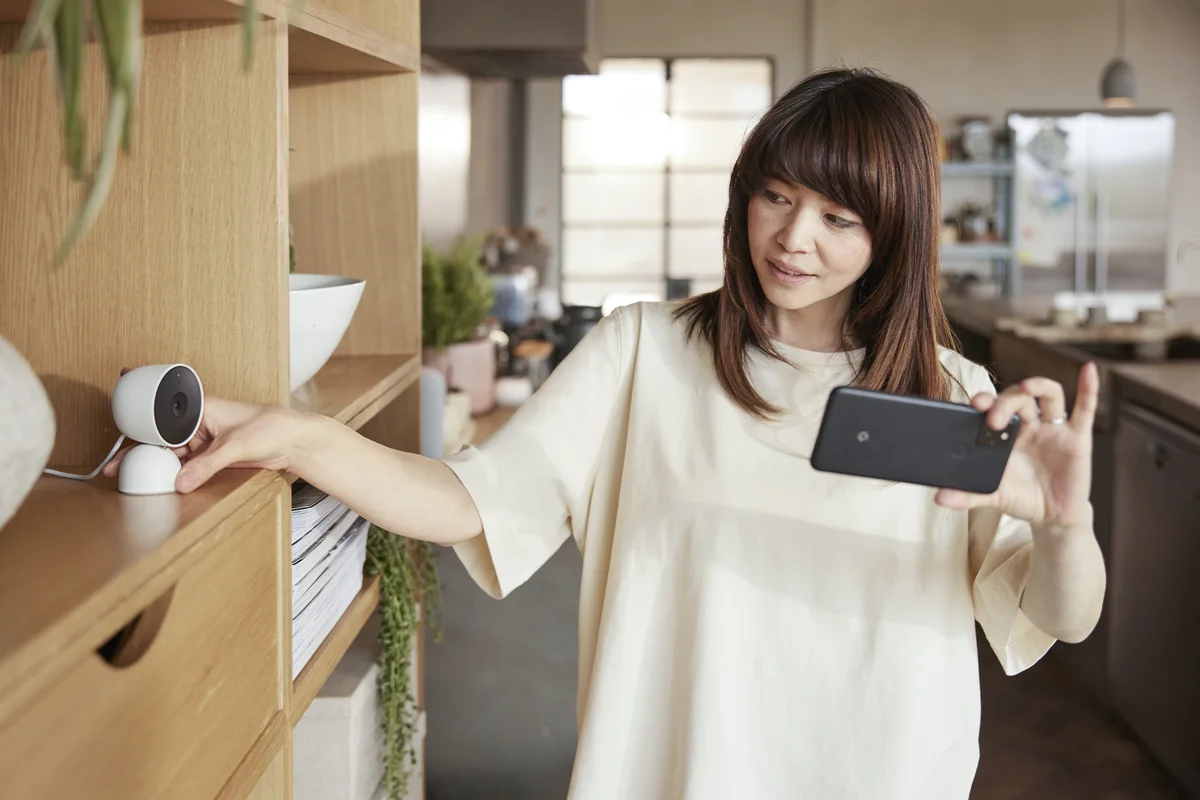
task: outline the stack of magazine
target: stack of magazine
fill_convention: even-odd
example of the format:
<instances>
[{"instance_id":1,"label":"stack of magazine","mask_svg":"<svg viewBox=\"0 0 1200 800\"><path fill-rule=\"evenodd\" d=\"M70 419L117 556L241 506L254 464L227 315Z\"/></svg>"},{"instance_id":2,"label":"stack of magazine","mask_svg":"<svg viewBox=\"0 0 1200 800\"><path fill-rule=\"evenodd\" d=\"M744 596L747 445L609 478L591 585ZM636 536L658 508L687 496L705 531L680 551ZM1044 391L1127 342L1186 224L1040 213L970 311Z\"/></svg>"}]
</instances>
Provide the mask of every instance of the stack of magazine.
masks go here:
<instances>
[{"instance_id":1,"label":"stack of magazine","mask_svg":"<svg viewBox=\"0 0 1200 800\"><path fill-rule=\"evenodd\" d=\"M292 515L292 667L293 679L299 674L341 618L362 587L369 523L335 499L306 483L297 482L293 488Z\"/></svg>"}]
</instances>

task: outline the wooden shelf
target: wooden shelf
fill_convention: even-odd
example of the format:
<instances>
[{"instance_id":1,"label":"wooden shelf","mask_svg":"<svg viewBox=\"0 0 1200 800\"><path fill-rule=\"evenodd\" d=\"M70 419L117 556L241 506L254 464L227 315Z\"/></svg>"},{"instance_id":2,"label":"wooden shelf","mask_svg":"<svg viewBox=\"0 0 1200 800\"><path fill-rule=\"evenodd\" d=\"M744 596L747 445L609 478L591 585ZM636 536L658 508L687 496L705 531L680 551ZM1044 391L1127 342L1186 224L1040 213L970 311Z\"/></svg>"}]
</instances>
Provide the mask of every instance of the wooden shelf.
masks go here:
<instances>
[{"instance_id":1,"label":"wooden shelf","mask_svg":"<svg viewBox=\"0 0 1200 800\"><path fill-rule=\"evenodd\" d=\"M292 394L292 405L294 409L320 413L358 430L420 378L420 357L413 355L383 355L379 356L337 356L331 359L313 379Z\"/></svg>"},{"instance_id":2,"label":"wooden shelf","mask_svg":"<svg viewBox=\"0 0 1200 800\"><path fill-rule=\"evenodd\" d=\"M42 478L16 514L0 531L0 686L14 686L69 648L80 647L82 652L101 643L89 639L102 633L94 628L95 621L144 592L163 591L149 584L171 580L171 565L202 539L211 540L214 529L226 521L248 516L261 505L248 502L277 479L276 473L257 470L225 470L192 494L134 497L118 494L114 480L101 477L87 483L52 477Z\"/></svg>"},{"instance_id":3,"label":"wooden shelf","mask_svg":"<svg viewBox=\"0 0 1200 800\"><path fill-rule=\"evenodd\" d=\"M290 710L290 720L293 727L297 724L355 639L379 603L380 597L380 576L373 576L366 579L362 588L340 620L293 682Z\"/></svg>"},{"instance_id":4,"label":"wooden shelf","mask_svg":"<svg viewBox=\"0 0 1200 800\"><path fill-rule=\"evenodd\" d=\"M357 74L418 72L420 68L420 47L392 39L372 28L311 0L256 0L256 9L261 16L269 18L286 18L289 26L289 74ZM202 20L240 21L244 0L144 0L144 19L149 22L172 22ZM30 8L30 0L0 0L0 22L24 23Z\"/></svg>"}]
</instances>

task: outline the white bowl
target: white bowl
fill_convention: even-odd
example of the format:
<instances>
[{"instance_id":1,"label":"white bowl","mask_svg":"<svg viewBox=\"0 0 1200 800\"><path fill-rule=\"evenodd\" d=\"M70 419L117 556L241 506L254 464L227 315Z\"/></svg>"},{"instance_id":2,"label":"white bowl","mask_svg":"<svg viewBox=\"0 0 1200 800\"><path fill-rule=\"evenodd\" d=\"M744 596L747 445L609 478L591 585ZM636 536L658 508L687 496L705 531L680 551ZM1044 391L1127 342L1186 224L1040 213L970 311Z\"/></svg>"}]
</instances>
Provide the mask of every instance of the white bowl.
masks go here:
<instances>
[{"instance_id":1,"label":"white bowl","mask_svg":"<svg viewBox=\"0 0 1200 800\"><path fill-rule=\"evenodd\" d=\"M325 365L341 341L358 306L365 284L364 280L339 276L295 273L289 275L290 355L290 390L294 391L312 378Z\"/></svg>"}]
</instances>

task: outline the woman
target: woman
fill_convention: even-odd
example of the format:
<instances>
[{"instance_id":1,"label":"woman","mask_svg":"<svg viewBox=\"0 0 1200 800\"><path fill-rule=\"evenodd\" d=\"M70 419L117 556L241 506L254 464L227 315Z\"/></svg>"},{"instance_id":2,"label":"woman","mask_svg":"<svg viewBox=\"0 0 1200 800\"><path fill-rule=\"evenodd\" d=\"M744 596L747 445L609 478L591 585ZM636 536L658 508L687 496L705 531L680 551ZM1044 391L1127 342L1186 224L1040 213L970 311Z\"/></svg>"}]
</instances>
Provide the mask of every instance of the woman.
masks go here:
<instances>
[{"instance_id":1,"label":"woman","mask_svg":"<svg viewBox=\"0 0 1200 800\"><path fill-rule=\"evenodd\" d=\"M582 550L578 748L570 797L607 800L674 798L967 798L977 763L979 708L975 621L1009 674L1028 668L1058 639L1078 642L1095 626L1105 587L1089 506L1091 428L1099 379L1090 364L1082 373L1069 422L1060 385L1033 378L996 395L986 372L954 352L936 288L940 177L934 123L913 91L865 71L837 71L810 76L781 98L749 135L732 173L724 240L725 280L721 290L680 305L646 304L622 308L603 320L510 422L486 443L439 462L389 450L319 416L212 399L199 440L179 477L179 489L189 492L221 468L240 465L291 470L396 534L454 546L476 582L499 598L523 583L571 535ZM815 472L807 461L827 396L834 386L846 384L973 403L997 430L1016 412L1025 420L998 492L987 497Z\"/></svg>"}]
</instances>

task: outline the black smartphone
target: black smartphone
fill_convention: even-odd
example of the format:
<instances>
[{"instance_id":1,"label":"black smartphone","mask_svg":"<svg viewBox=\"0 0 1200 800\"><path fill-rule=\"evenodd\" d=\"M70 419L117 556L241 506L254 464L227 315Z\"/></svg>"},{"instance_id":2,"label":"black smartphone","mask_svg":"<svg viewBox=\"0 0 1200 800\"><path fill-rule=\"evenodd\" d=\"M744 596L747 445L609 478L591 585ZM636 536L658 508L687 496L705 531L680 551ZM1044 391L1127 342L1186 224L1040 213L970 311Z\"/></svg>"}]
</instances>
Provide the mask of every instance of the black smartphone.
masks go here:
<instances>
[{"instance_id":1,"label":"black smartphone","mask_svg":"<svg viewBox=\"0 0 1200 800\"><path fill-rule=\"evenodd\" d=\"M1016 415L1001 432L986 425L986 413L962 404L843 386L833 389L826 405L810 462L815 470L985 494L996 491L1019 431L1020 419Z\"/></svg>"}]
</instances>

